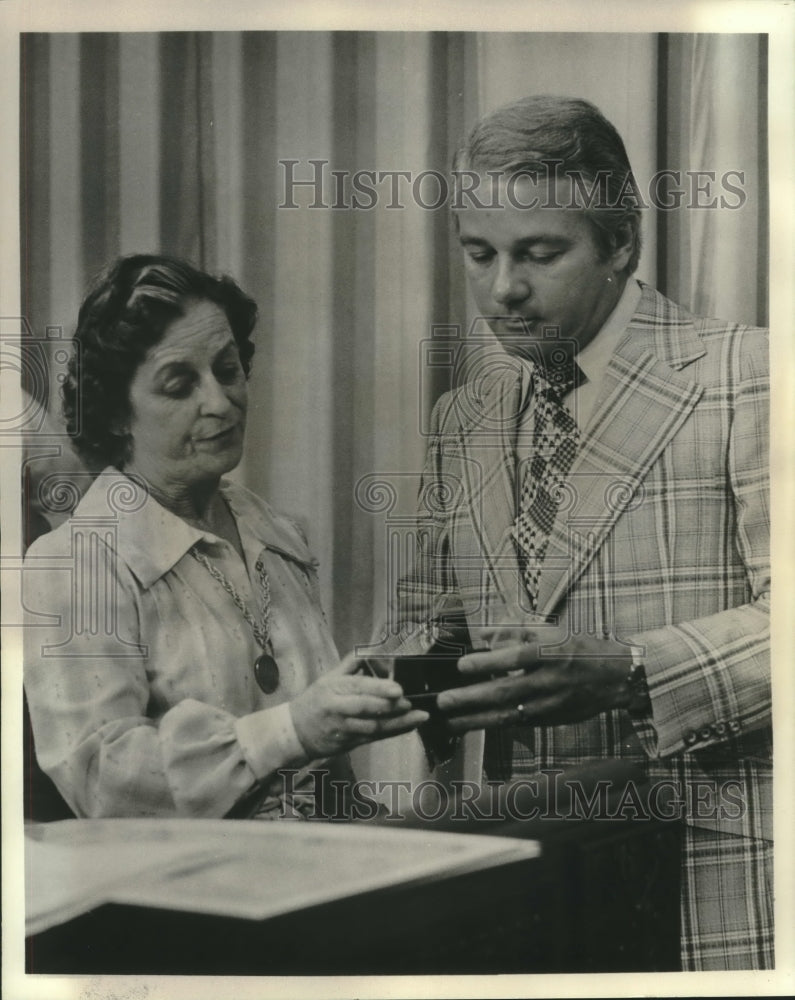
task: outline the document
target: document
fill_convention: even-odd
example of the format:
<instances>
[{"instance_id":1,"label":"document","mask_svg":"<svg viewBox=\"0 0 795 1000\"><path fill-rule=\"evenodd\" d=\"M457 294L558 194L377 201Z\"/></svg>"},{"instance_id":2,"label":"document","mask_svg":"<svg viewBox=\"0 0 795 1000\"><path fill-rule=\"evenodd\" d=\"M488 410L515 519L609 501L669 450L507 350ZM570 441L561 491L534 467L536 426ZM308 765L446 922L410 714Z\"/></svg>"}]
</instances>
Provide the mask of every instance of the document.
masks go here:
<instances>
[{"instance_id":1,"label":"document","mask_svg":"<svg viewBox=\"0 0 795 1000\"><path fill-rule=\"evenodd\" d=\"M39 933L102 904L112 902L259 920L302 908L388 886L439 878L541 856L539 842L500 837L393 828L368 824L285 821L243 821L184 819L110 819L106 820L68 820L47 824L31 824L26 831L26 934Z\"/></svg>"}]
</instances>

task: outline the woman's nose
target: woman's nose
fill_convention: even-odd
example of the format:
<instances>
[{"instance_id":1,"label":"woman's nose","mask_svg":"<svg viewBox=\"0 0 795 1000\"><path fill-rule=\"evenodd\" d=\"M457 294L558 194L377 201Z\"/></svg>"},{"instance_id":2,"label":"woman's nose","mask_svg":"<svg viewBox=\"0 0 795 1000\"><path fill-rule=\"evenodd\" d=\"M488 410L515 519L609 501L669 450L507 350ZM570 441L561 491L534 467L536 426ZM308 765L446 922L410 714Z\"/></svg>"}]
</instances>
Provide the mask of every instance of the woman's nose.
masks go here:
<instances>
[{"instance_id":1,"label":"woman's nose","mask_svg":"<svg viewBox=\"0 0 795 1000\"><path fill-rule=\"evenodd\" d=\"M497 266L492 286L492 296L497 303L504 305L513 302L521 301L526 298L529 293L529 288L526 278L511 259L503 259L497 261Z\"/></svg>"},{"instance_id":2,"label":"woman's nose","mask_svg":"<svg viewBox=\"0 0 795 1000\"><path fill-rule=\"evenodd\" d=\"M222 414L229 410L232 404L225 389L212 374L202 379L201 388L201 409L204 414Z\"/></svg>"}]
</instances>

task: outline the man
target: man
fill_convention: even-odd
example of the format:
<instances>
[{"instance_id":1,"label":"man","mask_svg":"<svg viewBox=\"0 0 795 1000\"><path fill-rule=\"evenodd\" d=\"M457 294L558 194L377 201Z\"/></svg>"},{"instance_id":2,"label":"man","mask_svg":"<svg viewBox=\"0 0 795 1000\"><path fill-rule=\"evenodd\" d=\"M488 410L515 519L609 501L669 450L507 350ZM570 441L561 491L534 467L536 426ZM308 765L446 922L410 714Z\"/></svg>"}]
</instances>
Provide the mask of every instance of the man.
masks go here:
<instances>
[{"instance_id":1,"label":"man","mask_svg":"<svg viewBox=\"0 0 795 1000\"><path fill-rule=\"evenodd\" d=\"M504 108L480 121L456 157L461 184L454 210L470 289L502 349L474 366L475 379L440 399L434 411L422 494L439 498L419 519L417 567L400 585L401 626L407 649L443 610L459 608L482 649L459 660L459 670L477 683L444 692L437 701L455 732L486 728L484 771L489 778L509 779L607 756L645 761L652 782L674 794L685 818L682 881L682 965L687 970L771 967L773 962L771 752L769 654L769 514L767 468L767 344L765 331L692 315L633 277L640 249L637 191L622 141L613 126L585 101L538 96Z\"/></svg>"}]
</instances>

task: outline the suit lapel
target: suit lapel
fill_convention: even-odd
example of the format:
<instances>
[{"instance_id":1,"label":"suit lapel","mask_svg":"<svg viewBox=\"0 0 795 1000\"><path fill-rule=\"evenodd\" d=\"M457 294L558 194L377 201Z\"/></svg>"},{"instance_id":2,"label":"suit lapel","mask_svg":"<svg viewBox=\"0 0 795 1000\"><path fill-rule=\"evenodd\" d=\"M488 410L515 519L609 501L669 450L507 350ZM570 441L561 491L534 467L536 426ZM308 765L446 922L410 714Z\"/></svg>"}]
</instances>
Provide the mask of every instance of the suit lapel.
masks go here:
<instances>
[{"instance_id":1,"label":"suit lapel","mask_svg":"<svg viewBox=\"0 0 795 1000\"><path fill-rule=\"evenodd\" d=\"M619 515L642 500L642 482L652 464L687 419L704 389L683 370L705 353L688 313L645 285L640 304L607 369L599 396L568 479L568 486L552 530L539 586L538 613L549 614L569 587L574 584L601 547ZM485 563L491 580L505 606L524 617L521 572L511 531L516 516L515 451L517 423L522 391L522 370L520 366L496 379L479 394L469 391L461 416L459 438L455 446L462 457L463 495L474 532L479 564Z\"/></svg>"},{"instance_id":2,"label":"suit lapel","mask_svg":"<svg viewBox=\"0 0 795 1000\"><path fill-rule=\"evenodd\" d=\"M643 480L653 462L682 426L703 392L703 387L680 369L705 353L688 315L646 286L636 315L607 369L597 404L587 427L568 479L568 487L552 530L539 586L538 612L549 615L569 587L575 583L604 542L619 515L642 501Z\"/></svg>"},{"instance_id":3,"label":"suit lapel","mask_svg":"<svg viewBox=\"0 0 795 1000\"><path fill-rule=\"evenodd\" d=\"M518 364L487 387L480 398L469 400L471 420L462 421L460 441L462 468L463 491L476 540L479 566L485 562L491 581L503 603L511 609L516 609L519 596L517 581L521 579L516 551L511 533L516 509L515 466L516 462L515 449L518 416L522 394L522 367Z\"/></svg>"}]
</instances>

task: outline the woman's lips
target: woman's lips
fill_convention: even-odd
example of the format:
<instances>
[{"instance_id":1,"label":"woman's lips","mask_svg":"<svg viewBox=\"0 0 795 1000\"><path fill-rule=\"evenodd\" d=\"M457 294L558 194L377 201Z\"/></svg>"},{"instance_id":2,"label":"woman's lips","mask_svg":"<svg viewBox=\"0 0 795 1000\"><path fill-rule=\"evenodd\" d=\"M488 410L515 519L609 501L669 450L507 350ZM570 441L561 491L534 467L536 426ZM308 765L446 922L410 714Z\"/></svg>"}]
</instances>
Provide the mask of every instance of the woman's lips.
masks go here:
<instances>
[{"instance_id":1,"label":"woman's lips","mask_svg":"<svg viewBox=\"0 0 795 1000\"><path fill-rule=\"evenodd\" d=\"M209 442L220 441L230 436L235 431L238 429L239 425L236 424L214 434L205 436L198 439L201 442Z\"/></svg>"}]
</instances>

